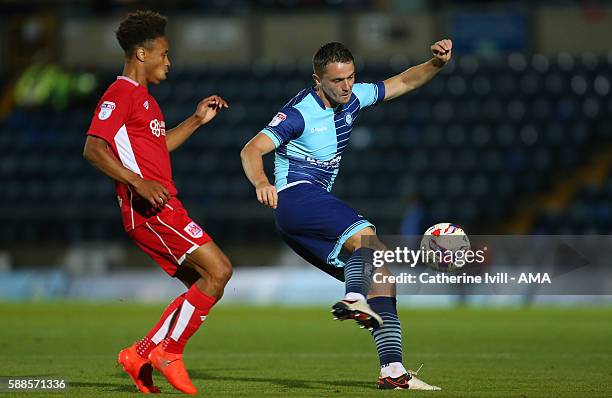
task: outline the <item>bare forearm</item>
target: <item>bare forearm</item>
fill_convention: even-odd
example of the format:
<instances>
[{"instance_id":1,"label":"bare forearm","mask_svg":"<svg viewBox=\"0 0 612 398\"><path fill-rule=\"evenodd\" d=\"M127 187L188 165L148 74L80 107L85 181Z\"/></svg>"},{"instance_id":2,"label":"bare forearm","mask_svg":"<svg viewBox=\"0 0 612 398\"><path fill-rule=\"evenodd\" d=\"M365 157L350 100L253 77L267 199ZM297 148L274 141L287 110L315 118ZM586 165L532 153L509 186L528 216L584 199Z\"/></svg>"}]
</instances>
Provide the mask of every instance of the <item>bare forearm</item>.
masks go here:
<instances>
[{"instance_id":1,"label":"bare forearm","mask_svg":"<svg viewBox=\"0 0 612 398\"><path fill-rule=\"evenodd\" d=\"M109 177L118 182L126 184L130 186L134 186L141 180L140 176L125 167L111 154L107 148L98 147L94 148L85 148L84 156L93 166Z\"/></svg>"},{"instance_id":2,"label":"bare forearm","mask_svg":"<svg viewBox=\"0 0 612 398\"><path fill-rule=\"evenodd\" d=\"M435 58L423 63L412 67L397 75L390 78L385 81L385 86L387 94L385 100L396 98L423 85L433 78L441 69L445 64Z\"/></svg>"},{"instance_id":3,"label":"bare forearm","mask_svg":"<svg viewBox=\"0 0 612 398\"><path fill-rule=\"evenodd\" d=\"M181 146L201 125L200 121L194 116L190 116L190 117L186 119L176 127L166 132L166 142L169 153Z\"/></svg>"},{"instance_id":4,"label":"bare forearm","mask_svg":"<svg viewBox=\"0 0 612 398\"><path fill-rule=\"evenodd\" d=\"M248 179L255 187L262 183L270 183L265 173L262 154L255 148L247 146L241 151L241 160L243 168Z\"/></svg>"}]
</instances>

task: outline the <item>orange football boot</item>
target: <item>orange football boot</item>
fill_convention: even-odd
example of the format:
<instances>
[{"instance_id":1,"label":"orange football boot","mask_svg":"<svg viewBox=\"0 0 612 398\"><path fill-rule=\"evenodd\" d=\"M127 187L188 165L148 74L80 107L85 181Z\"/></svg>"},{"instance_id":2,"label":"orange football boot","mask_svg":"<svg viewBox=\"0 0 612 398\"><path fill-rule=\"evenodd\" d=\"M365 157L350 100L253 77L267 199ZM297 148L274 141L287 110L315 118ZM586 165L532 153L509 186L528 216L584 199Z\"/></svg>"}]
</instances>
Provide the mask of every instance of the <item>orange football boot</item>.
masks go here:
<instances>
[{"instance_id":1,"label":"orange football boot","mask_svg":"<svg viewBox=\"0 0 612 398\"><path fill-rule=\"evenodd\" d=\"M143 358L137 354L136 343L131 346L119 352L117 363L123 366L123 370L128 374L139 391L146 394L151 393L160 393L160 389L153 384L152 375L152 371L153 371L150 360Z\"/></svg>"},{"instance_id":2,"label":"orange football boot","mask_svg":"<svg viewBox=\"0 0 612 398\"><path fill-rule=\"evenodd\" d=\"M194 395L197 393L197 389L192 383L186 370L183 361L183 355L179 354L169 353L163 350L161 344L150 352L149 358L153 367L159 371L168 381L176 389L187 394Z\"/></svg>"}]
</instances>

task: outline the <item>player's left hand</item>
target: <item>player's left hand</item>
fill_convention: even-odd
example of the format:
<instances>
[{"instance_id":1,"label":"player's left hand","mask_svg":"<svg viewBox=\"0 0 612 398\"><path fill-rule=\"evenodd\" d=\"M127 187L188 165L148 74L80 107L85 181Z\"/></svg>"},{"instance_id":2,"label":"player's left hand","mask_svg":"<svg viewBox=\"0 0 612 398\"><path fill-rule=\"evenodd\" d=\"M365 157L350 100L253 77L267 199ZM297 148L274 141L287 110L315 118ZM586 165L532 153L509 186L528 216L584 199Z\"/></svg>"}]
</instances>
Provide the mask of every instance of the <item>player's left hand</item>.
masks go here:
<instances>
[{"instance_id":1,"label":"player's left hand","mask_svg":"<svg viewBox=\"0 0 612 398\"><path fill-rule=\"evenodd\" d=\"M449 39L443 39L433 44L430 48L435 59L436 59L440 62L442 66L448 62L451 58L452 52L452 41Z\"/></svg>"},{"instance_id":2,"label":"player's left hand","mask_svg":"<svg viewBox=\"0 0 612 398\"><path fill-rule=\"evenodd\" d=\"M215 117L222 108L228 108L228 104L224 99L217 95L213 95L204 99L198 103L194 116L199 120L201 125L206 124Z\"/></svg>"}]
</instances>

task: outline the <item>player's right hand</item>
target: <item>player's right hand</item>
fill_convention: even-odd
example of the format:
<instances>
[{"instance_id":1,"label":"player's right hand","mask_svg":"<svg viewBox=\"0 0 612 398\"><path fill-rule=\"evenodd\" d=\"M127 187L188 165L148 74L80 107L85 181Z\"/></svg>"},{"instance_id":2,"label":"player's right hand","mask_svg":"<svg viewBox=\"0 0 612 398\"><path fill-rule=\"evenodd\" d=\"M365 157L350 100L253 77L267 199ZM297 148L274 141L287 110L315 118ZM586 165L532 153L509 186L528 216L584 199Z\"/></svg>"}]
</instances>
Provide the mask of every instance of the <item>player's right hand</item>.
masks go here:
<instances>
[{"instance_id":1,"label":"player's right hand","mask_svg":"<svg viewBox=\"0 0 612 398\"><path fill-rule=\"evenodd\" d=\"M256 189L257 198L259 202L273 209L277 209L278 199L278 194L276 189L274 185L273 185L268 182L264 182L257 184Z\"/></svg>"},{"instance_id":2,"label":"player's right hand","mask_svg":"<svg viewBox=\"0 0 612 398\"><path fill-rule=\"evenodd\" d=\"M133 186L137 194L146 200L154 207L159 209L163 208L166 203L170 200L170 195L166 188L156 181L141 179Z\"/></svg>"}]
</instances>

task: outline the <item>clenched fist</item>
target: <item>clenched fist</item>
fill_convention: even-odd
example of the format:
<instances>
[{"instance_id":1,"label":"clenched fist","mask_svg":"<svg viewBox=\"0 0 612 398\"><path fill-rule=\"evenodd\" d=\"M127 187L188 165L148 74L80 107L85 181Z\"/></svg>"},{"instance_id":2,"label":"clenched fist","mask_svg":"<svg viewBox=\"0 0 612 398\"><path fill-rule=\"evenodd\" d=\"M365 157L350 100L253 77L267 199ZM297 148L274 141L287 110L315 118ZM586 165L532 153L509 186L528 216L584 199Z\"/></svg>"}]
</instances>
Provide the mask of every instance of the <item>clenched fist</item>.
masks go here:
<instances>
[{"instance_id":1,"label":"clenched fist","mask_svg":"<svg viewBox=\"0 0 612 398\"><path fill-rule=\"evenodd\" d=\"M433 44L430 48L435 59L437 60L438 66L442 66L448 62L451 58L452 52L452 41L449 39L443 39Z\"/></svg>"}]
</instances>

